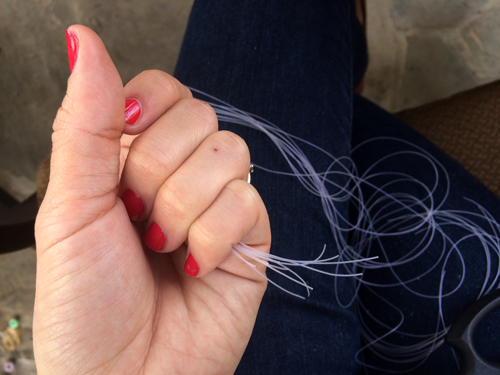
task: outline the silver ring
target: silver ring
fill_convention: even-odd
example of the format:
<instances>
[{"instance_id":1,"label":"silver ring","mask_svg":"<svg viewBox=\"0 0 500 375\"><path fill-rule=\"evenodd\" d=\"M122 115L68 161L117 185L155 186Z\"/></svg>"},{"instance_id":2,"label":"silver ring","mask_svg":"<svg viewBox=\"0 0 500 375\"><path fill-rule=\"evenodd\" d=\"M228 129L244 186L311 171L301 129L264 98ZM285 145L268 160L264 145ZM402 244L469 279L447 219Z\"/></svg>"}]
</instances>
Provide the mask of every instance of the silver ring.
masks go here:
<instances>
[{"instance_id":1,"label":"silver ring","mask_svg":"<svg viewBox=\"0 0 500 375\"><path fill-rule=\"evenodd\" d=\"M251 183L251 173L253 173L254 169L254 165L252 164L250 164L249 172L248 174L247 183Z\"/></svg>"}]
</instances>

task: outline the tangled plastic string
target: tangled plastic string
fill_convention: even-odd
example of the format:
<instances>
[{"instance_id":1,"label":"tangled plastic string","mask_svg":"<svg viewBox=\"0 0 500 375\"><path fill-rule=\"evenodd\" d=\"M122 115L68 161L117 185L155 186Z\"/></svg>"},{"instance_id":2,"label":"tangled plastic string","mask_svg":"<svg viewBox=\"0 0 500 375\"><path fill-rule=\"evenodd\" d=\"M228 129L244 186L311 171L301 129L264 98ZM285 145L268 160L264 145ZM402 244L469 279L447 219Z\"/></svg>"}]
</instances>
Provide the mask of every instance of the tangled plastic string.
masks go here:
<instances>
[{"instance_id":1,"label":"tangled plastic string","mask_svg":"<svg viewBox=\"0 0 500 375\"><path fill-rule=\"evenodd\" d=\"M217 114L219 121L245 126L266 134L275 145L291 168L291 172L273 171L254 164L256 168L270 172L295 176L308 191L319 198L332 232L338 255L331 257L326 256L326 246L317 258L309 261L291 260L260 252L241 243L233 246L233 252L257 272L255 266L246 259L264 264L271 270L303 287L308 295L312 289L293 268L298 267L335 277L335 288L337 288L337 277L354 277L357 293L362 287L381 303L393 310L396 321L387 322L384 317L376 316L366 308L356 293L350 301L337 301L341 306L353 308L359 318L365 346L358 352L357 360L368 367L363 358L367 351L401 366L401 372L412 370L422 364L430 354L444 343L444 338L450 327L450 322L446 322L443 315L443 305L448 297L459 290L465 280L466 266L462 245L468 241L475 241L485 257L485 274L477 299L500 286L500 226L485 208L465 198L476 211L469 211L443 209L450 192L450 179L443 165L425 150L407 141L388 137L372 139L357 146L352 154L379 141L399 146L399 150L376 160L361 176L350 157L337 157L310 143L285 132L266 120L238 109L198 90L190 89L206 98ZM405 316L402 310L378 292L379 288L390 288L396 286L403 287L412 295L437 301L434 332L417 334L403 330ZM405 157L427 163L427 175L432 175L432 180L424 182L404 171L398 172L383 166L392 159ZM402 270L420 257L426 256L431 244L441 243L441 253L436 254L425 270L409 277ZM312 147L330 161L329 168L318 173L299 146L299 142L306 147ZM418 281L434 272L439 272L439 280L433 292L418 290ZM392 238L402 239L406 245L403 252L395 257L385 250L384 243ZM382 283L366 281L363 273L389 271L394 281ZM356 221L345 217L335 208L336 203L348 201L357 213ZM461 274L453 275L454 279L447 278L446 269L451 260L460 264ZM409 340L407 345L395 345L390 338L397 334ZM299 298L304 297L282 287L265 275L260 274L277 287ZM347 183L340 185L334 181L334 176L348 176ZM315 266L333 266L333 271L326 271ZM460 238L453 235L453 228L460 228ZM344 232L349 232L349 243L345 239ZM410 184L414 189L403 189ZM409 192L420 191L416 195ZM381 185L380 178L385 178Z\"/></svg>"}]
</instances>

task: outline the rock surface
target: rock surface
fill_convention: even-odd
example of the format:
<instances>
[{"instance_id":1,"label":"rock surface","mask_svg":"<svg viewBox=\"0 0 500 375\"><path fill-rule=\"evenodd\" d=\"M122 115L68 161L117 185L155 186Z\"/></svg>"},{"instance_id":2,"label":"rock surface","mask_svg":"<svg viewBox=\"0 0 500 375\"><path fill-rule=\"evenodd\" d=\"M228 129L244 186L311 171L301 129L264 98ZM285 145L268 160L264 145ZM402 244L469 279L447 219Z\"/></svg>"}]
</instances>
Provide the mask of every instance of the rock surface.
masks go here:
<instances>
[{"instance_id":1,"label":"rock surface","mask_svg":"<svg viewBox=\"0 0 500 375\"><path fill-rule=\"evenodd\" d=\"M0 101L0 139L1 148L0 169L5 169L19 176L24 176L34 181L38 164L49 154L52 122L64 96L69 72L66 50L65 29L72 24L80 23L90 27L101 36L125 83L142 71L148 69L160 69L172 74L193 0L138 0L116 1L90 0L3 0L0 9Z\"/></svg>"},{"instance_id":2,"label":"rock surface","mask_svg":"<svg viewBox=\"0 0 500 375\"><path fill-rule=\"evenodd\" d=\"M500 0L380 0L367 2L367 28L370 57L370 64L366 77L364 95L386 109L393 112L441 99L465 90L500 79Z\"/></svg>"}]
</instances>

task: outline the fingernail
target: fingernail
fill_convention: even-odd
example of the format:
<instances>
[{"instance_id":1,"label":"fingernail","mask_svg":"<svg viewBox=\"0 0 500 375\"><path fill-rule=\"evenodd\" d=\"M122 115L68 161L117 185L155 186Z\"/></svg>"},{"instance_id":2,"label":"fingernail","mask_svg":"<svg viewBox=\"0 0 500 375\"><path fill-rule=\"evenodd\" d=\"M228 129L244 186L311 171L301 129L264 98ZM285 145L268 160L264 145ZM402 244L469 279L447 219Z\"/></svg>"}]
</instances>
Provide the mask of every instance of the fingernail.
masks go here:
<instances>
[{"instance_id":1,"label":"fingernail","mask_svg":"<svg viewBox=\"0 0 500 375\"><path fill-rule=\"evenodd\" d=\"M184 268L185 273L189 276L192 277L196 277L199 271L199 267L197 262L191 253L190 253L186 261Z\"/></svg>"},{"instance_id":2,"label":"fingernail","mask_svg":"<svg viewBox=\"0 0 500 375\"><path fill-rule=\"evenodd\" d=\"M67 44L69 63L71 73L72 72L77 59L78 51L78 46L79 44L78 39L74 33L69 30L66 30L66 34Z\"/></svg>"},{"instance_id":3,"label":"fingernail","mask_svg":"<svg viewBox=\"0 0 500 375\"><path fill-rule=\"evenodd\" d=\"M165 245L166 239L165 235L161 227L155 222L153 222L147 232L144 239L146 246L152 250L157 251L161 251Z\"/></svg>"},{"instance_id":4,"label":"fingernail","mask_svg":"<svg viewBox=\"0 0 500 375\"><path fill-rule=\"evenodd\" d=\"M127 188L124 192L121 198L124 204L130 219L131 220L139 220L143 213L145 208L144 202L143 202L142 198L133 191Z\"/></svg>"},{"instance_id":5,"label":"fingernail","mask_svg":"<svg viewBox=\"0 0 500 375\"><path fill-rule=\"evenodd\" d=\"M130 125L134 124L137 121L141 114L141 106L140 102L136 99L126 99L125 106L125 122Z\"/></svg>"}]
</instances>

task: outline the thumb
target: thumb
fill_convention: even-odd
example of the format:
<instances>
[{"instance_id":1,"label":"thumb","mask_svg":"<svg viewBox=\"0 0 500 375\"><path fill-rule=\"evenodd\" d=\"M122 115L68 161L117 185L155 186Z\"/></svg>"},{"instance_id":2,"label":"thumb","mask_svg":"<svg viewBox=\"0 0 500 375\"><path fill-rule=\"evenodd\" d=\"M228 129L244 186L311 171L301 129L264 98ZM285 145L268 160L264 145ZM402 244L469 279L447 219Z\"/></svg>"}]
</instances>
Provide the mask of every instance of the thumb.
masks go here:
<instances>
[{"instance_id":1,"label":"thumb","mask_svg":"<svg viewBox=\"0 0 500 375\"><path fill-rule=\"evenodd\" d=\"M77 25L67 29L68 53L72 72L68 82L67 92L53 125L51 166L50 181L40 213L51 212L50 227L59 221L64 222L65 231L59 233L63 238L74 233L111 209L116 203L116 188L118 184L119 168L120 136L125 123L125 102L122 81L109 55L100 38L91 30L83 26Z\"/></svg>"}]
</instances>

